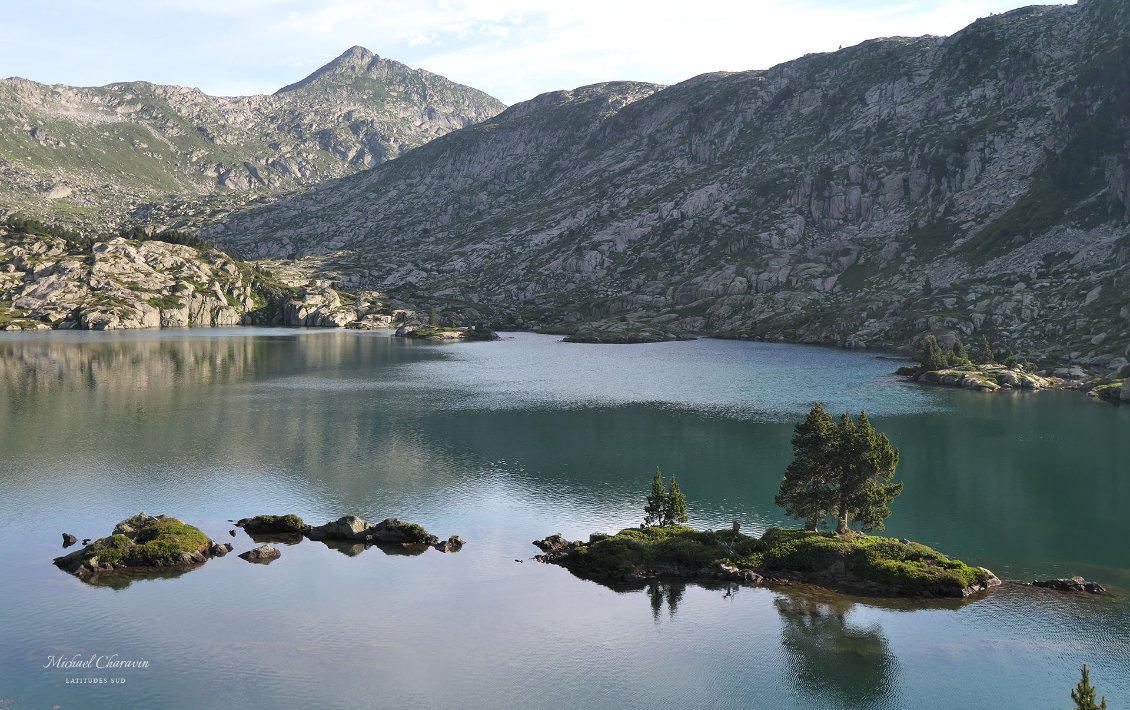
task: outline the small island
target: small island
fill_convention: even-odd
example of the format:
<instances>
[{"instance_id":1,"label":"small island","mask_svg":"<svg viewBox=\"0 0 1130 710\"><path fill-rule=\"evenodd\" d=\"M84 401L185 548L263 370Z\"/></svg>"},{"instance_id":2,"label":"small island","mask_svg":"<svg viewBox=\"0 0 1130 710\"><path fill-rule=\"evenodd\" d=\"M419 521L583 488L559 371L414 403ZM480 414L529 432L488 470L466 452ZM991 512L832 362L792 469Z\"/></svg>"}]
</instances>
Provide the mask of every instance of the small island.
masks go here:
<instances>
[{"instance_id":1,"label":"small island","mask_svg":"<svg viewBox=\"0 0 1130 710\"><path fill-rule=\"evenodd\" d=\"M100 575L160 571L191 568L204 564L209 558L223 556L232 549L231 544L215 544L200 530L177 519L164 515L152 516L142 512L117 524L110 536L97 539L72 553L55 559L54 564L64 571L83 579Z\"/></svg>"},{"instance_id":2,"label":"small island","mask_svg":"<svg viewBox=\"0 0 1130 710\"><path fill-rule=\"evenodd\" d=\"M1042 376L1033 372L1015 356L1008 355L1003 363L998 363L987 338L983 338L981 343L973 355L969 354L960 339L956 339L949 351L943 348L933 334L924 337L919 348L919 363L899 368L896 373L920 384L958 387L984 392L996 392L1002 390L1026 390L1033 391L1061 387L1065 381L1053 376Z\"/></svg>"},{"instance_id":3,"label":"small island","mask_svg":"<svg viewBox=\"0 0 1130 710\"><path fill-rule=\"evenodd\" d=\"M439 341L487 341L499 339L498 333L482 325L476 325L468 327L458 326L446 326L433 323L428 325L405 324L397 328L394 336L401 337Z\"/></svg>"},{"instance_id":4,"label":"small island","mask_svg":"<svg viewBox=\"0 0 1130 710\"><path fill-rule=\"evenodd\" d=\"M593 534L588 542L568 541L557 535L533 543L544 551L537 559L564 567L580 577L609 584L629 584L658 577L674 577L705 581L728 581L760 585L810 583L839 591L886 596L951 597L963 598L998 586L1001 582L991 571L950 558L926 546L908 541L860 534L842 536L835 533L771 528L758 539L733 530L698 531L686 526L653 526L623 530L614 535Z\"/></svg>"},{"instance_id":5,"label":"small island","mask_svg":"<svg viewBox=\"0 0 1130 710\"><path fill-rule=\"evenodd\" d=\"M604 344L637 344L692 340L693 338L659 326L631 321L607 320L583 324L571 330L560 330L565 336L562 342L571 343Z\"/></svg>"},{"instance_id":6,"label":"small island","mask_svg":"<svg viewBox=\"0 0 1130 710\"><path fill-rule=\"evenodd\" d=\"M817 403L795 428L792 440L794 458L787 468L775 501L789 516L806 521L803 529L770 529L758 538L742 534L736 521L731 531L698 531L684 525L688 520L685 497L674 475L668 488L658 468L645 504L643 525L611 535L595 532L587 542L569 541L558 534L533 543L543 552L535 559L567 568L577 576L610 585L635 583L656 577L675 577L705 582L729 581L750 584L811 583L838 591L884 596L965 598L1002 584L990 570L969 565L916 542L869 535L870 531L882 528L891 511L888 506L902 491L904 484L892 482L900 455L885 435L875 430L864 412L856 419L844 413L837 422ZM835 531L819 531L828 519L835 519Z\"/></svg>"},{"instance_id":7,"label":"small island","mask_svg":"<svg viewBox=\"0 0 1130 710\"><path fill-rule=\"evenodd\" d=\"M1130 401L1130 365L1123 364L1105 376L1089 375L1078 366L1036 371L1032 365L1011 354L1005 354L1001 363L985 335L973 353L967 351L960 338L955 339L949 349L942 347L936 336L929 334L922 339L916 364L898 368L895 373L919 384L962 388L987 393L1018 390L1035 391L1050 389L1068 389L1084 391L1093 398L1115 404Z\"/></svg>"}]
</instances>

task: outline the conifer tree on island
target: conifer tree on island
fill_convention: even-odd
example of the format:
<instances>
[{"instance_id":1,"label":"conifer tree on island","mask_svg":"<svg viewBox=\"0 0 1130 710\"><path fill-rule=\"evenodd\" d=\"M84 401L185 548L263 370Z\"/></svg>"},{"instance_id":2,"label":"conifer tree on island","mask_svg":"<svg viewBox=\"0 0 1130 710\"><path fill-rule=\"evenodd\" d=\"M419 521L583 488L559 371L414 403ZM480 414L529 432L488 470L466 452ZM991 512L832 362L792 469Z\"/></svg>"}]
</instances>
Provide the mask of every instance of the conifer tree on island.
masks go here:
<instances>
[{"instance_id":1,"label":"conifer tree on island","mask_svg":"<svg viewBox=\"0 0 1130 710\"><path fill-rule=\"evenodd\" d=\"M661 470L657 467L654 474L651 492L646 499L644 525L650 526L662 523L667 494L662 475Z\"/></svg>"},{"instance_id":2,"label":"conifer tree on island","mask_svg":"<svg viewBox=\"0 0 1130 710\"><path fill-rule=\"evenodd\" d=\"M788 466L775 501L791 517L804 519L806 530L816 530L833 509L834 499L830 474L830 463L834 454L832 448L835 423L822 404L816 403L803 421L795 426L792 441L794 459Z\"/></svg>"},{"instance_id":3,"label":"conifer tree on island","mask_svg":"<svg viewBox=\"0 0 1130 710\"><path fill-rule=\"evenodd\" d=\"M687 522L687 510L685 497L673 474L669 490L665 485L661 471L658 467L654 474L651 491L646 500L644 526L671 526Z\"/></svg>"},{"instance_id":4,"label":"conifer tree on island","mask_svg":"<svg viewBox=\"0 0 1130 710\"><path fill-rule=\"evenodd\" d=\"M928 334L923 339L921 345L921 362L927 371L936 371L946 369L950 364L949 359L941 347L934 335Z\"/></svg>"},{"instance_id":5,"label":"conifer tree on island","mask_svg":"<svg viewBox=\"0 0 1130 710\"><path fill-rule=\"evenodd\" d=\"M837 533L848 533L853 522L864 531L884 528L884 519L890 515L889 503L902 492L903 483L891 483L899 460L899 453L886 436L875 430L863 411L855 421L845 412L838 423L833 421L821 404L815 404L803 422L796 425L793 439L794 459L787 469L775 500L788 514L806 520L806 529L815 530L830 514L837 519Z\"/></svg>"},{"instance_id":6,"label":"conifer tree on island","mask_svg":"<svg viewBox=\"0 0 1130 710\"><path fill-rule=\"evenodd\" d=\"M674 474L672 474L670 487L664 505L664 525L674 525L688 522L686 502L685 497L680 488Z\"/></svg>"},{"instance_id":7,"label":"conifer tree on island","mask_svg":"<svg viewBox=\"0 0 1130 710\"><path fill-rule=\"evenodd\" d=\"M1107 710L1107 704L1105 695L1100 702L1096 702L1097 690L1090 684L1089 675L1089 670L1085 664L1081 667L1081 679L1075 689L1071 691L1071 697L1075 704L1075 710Z\"/></svg>"}]
</instances>

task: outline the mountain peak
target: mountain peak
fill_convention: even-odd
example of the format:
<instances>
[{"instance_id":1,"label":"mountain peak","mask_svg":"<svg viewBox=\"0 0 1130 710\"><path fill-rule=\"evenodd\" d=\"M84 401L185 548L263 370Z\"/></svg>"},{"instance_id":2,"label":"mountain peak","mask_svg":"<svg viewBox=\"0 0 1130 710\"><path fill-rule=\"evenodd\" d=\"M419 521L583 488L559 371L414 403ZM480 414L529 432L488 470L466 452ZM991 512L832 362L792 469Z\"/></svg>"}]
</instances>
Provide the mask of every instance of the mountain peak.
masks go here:
<instances>
[{"instance_id":1,"label":"mountain peak","mask_svg":"<svg viewBox=\"0 0 1130 710\"><path fill-rule=\"evenodd\" d=\"M357 45L351 47L339 56L298 82L285 86L274 93L280 94L307 86L323 76L331 74L356 74L365 72L374 61L379 61L380 57L364 47Z\"/></svg>"},{"instance_id":2,"label":"mountain peak","mask_svg":"<svg viewBox=\"0 0 1130 710\"><path fill-rule=\"evenodd\" d=\"M327 66L352 66L360 68L366 67L370 62L380 58L365 47L358 45L354 45L347 50Z\"/></svg>"}]
</instances>

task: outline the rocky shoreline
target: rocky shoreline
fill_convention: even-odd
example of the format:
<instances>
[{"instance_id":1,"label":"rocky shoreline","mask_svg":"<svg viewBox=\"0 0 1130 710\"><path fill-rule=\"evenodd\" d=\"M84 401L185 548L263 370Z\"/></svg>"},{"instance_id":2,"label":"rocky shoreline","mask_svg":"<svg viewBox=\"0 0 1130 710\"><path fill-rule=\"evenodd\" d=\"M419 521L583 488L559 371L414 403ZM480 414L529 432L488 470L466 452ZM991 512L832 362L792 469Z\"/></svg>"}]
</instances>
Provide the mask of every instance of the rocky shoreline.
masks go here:
<instances>
[{"instance_id":1,"label":"rocky shoreline","mask_svg":"<svg viewBox=\"0 0 1130 710\"><path fill-rule=\"evenodd\" d=\"M1022 368L996 364L982 365L969 364L937 370L927 370L919 364L897 368L896 374L916 383L931 386L953 387L988 393L1015 391L1067 390L1082 391L1092 398L1116 404L1130 401L1130 365L1122 364L1105 376L1088 373L1077 365L1046 369L1038 373L1026 371Z\"/></svg>"}]
</instances>

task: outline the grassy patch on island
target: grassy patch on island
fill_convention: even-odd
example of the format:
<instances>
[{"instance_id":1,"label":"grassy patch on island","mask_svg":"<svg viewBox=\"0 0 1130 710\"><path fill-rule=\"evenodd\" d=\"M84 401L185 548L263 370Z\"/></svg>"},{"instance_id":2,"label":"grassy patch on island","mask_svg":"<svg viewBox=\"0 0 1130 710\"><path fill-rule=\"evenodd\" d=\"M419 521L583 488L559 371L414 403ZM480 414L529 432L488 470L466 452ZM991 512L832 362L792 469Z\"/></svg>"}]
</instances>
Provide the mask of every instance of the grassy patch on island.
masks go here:
<instances>
[{"instance_id":1,"label":"grassy patch on island","mask_svg":"<svg viewBox=\"0 0 1130 710\"><path fill-rule=\"evenodd\" d=\"M163 563L175 562L181 553L202 553L210 547L210 541L202 531L175 518L135 516L119 524L117 531L109 537L98 539L85 548L83 557L88 560L97 556L99 564L132 567L159 566Z\"/></svg>"},{"instance_id":2,"label":"grassy patch on island","mask_svg":"<svg viewBox=\"0 0 1130 710\"><path fill-rule=\"evenodd\" d=\"M859 534L845 535L800 530L770 529L759 539L731 531L699 531L683 526L628 528L612 536L595 536L590 543L568 553L561 563L579 576L602 581L662 575L696 576L725 565L767 576L798 579L849 587L879 586L893 593L913 595L961 596L962 589L989 581L989 572L968 565L921 544L889 538Z\"/></svg>"}]
</instances>

